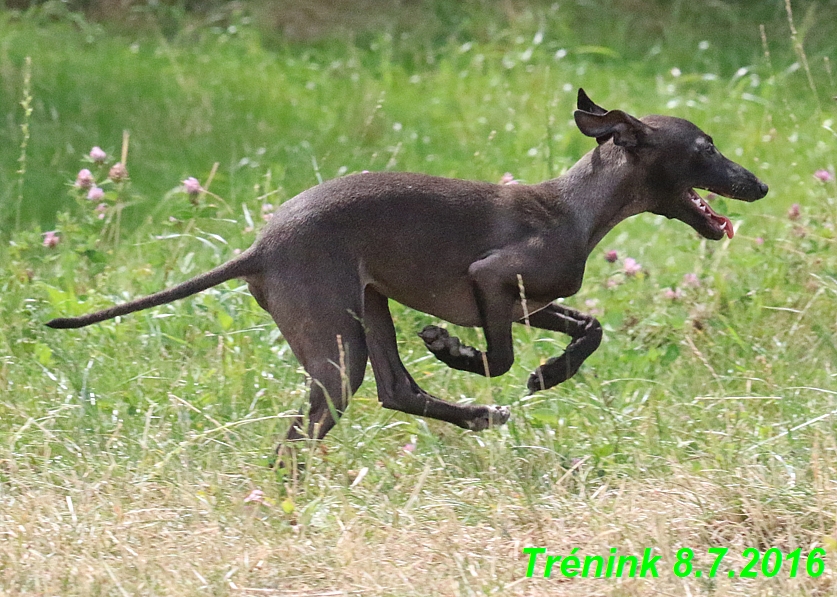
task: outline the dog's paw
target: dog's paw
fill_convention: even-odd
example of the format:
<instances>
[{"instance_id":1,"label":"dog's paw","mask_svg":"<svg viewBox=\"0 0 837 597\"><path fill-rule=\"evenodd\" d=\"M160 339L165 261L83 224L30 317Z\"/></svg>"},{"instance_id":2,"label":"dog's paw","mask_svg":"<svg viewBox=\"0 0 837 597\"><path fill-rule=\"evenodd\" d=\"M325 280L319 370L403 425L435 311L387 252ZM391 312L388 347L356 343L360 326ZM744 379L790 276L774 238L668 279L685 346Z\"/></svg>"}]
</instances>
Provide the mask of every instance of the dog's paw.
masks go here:
<instances>
[{"instance_id":1,"label":"dog's paw","mask_svg":"<svg viewBox=\"0 0 837 597\"><path fill-rule=\"evenodd\" d=\"M444 349L447 343L450 339L449 333L444 329L435 325L427 325L417 334L424 342L428 350L435 353Z\"/></svg>"},{"instance_id":2,"label":"dog's paw","mask_svg":"<svg viewBox=\"0 0 837 597\"><path fill-rule=\"evenodd\" d=\"M484 406L478 415L469 421L468 428L473 431L482 431L488 428L503 425L510 419L510 408L507 406Z\"/></svg>"},{"instance_id":3,"label":"dog's paw","mask_svg":"<svg viewBox=\"0 0 837 597\"><path fill-rule=\"evenodd\" d=\"M529 375L526 385L529 391L529 395L534 394L535 392L547 389L546 380L544 379L541 367L539 367Z\"/></svg>"},{"instance_id":4,"label":"dog's paw","mask_svg":"<svg viewBox=\"0 0 837 597\"><path fill-rule=\"evenodd\" d=\"M419 334L429 351L440 360L453 368L470 371L477 365L482 366L480 352L475 348L462 344L458 337L452 336L444 329L434 325L427 325Z\"/></svg>"},{"instance_id":5,"label":"dog's paw","mask_svg":"<svg viewBox=\"0 0 837 597\"><path fill-rule=\"evenodd\" d=\"M557 357L550 358L544 365L538 367L535 371L531 373L527 381L527 386L530 394L553 387L571 378L577 372L579 363L575 365L566 353Z\"/></svg>"},{"instance_id":6,"label":"dog's paw","mask_svg":"<svg viewBox=\"0 0 837 597\"><path fill-rule=\"evenodd\" d=\"M472 347L462 344L458 337L448 335L448 331L440 327L433 325L428 325L418 334L425 343L426 347L435 354L443 353L455 357L475 358L479 352Z\"/></svg>"}]
</instances>

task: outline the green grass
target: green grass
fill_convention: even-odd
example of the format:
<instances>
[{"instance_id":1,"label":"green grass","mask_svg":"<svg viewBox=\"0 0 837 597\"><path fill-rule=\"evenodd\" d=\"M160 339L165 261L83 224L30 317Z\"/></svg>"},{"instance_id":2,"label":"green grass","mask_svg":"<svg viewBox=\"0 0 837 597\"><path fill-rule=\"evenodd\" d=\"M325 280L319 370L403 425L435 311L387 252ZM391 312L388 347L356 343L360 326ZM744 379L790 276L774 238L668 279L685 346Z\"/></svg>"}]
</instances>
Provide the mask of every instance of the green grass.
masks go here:
<instances>
[{"instance_id":1,"label":"green grass","mask_svg":"<svg viewBox=\"0 0 837 597\"><path fill-rule=\"evenodd\" d=\"M815 87L797 62L783 5L697 11L681 2L663 16L648 2L627 13L594 4L500 12L474 2L459 9L428 3L424 25L291 44L238 19L235 31L183 23L170 36L0 15L0 219L0 590L0 594L120 595L137 594L397 595L560 594L824 595L834 591L835 514L837 358L837 183L816 181L814 171L835 168L834 3L796 4L796 24ZM176 283L216 265L253 242L265 203L277 204L324 179L362 170L401 170L496 181L507 171L530 183L558 175L593 146L571 123L574 96L579 85L605 107L687 117L712 135L721 151L758 173L772 188L761 203L716 202L739 229L733 241L704 242L681 223L645 214L618 226L590 257L583 289L566 304L599 312L606 339L575 378L550 391L525 398L525 379L538 362L562 351L567 338L522 328L515 331L516 364L505 377L489 380L448 369L430 357L414 333L433 318L394 305L402 359L423 387L446 399L509 404L514 415L508 426L479 435L379 408L371 374L324 445L302 452L309 466L289 480L265 466L292 413L305 403L305 378L276 328L239 283L230 283L181 302L77 331L56 332L41 325L51 317L81 314ZM685 545L708 563L707 548L828 548L827 571L821 578L678 579L670 572L675 552ZM527 578L523 546L542 545L552 553L638 553L651 546L664 558L660 578L626 582ZM129 131L129 185L106 187L111 209L102 221L70 186L94 144L119 160L124 130ZM205 181L217 161L211 192L195 205L177 188L188 175ZM31 118L22 110L25 56L32 57ZM642 265L642 274L626 278L620 264L629 255ZM25 173L19 174L23 124L29 125ZM46 230L57 230L61 242L50 249L41 243ZM456 329L465 340L481 346L481 332ZM243 501L254 488L265 492L265 504ZM758 23L765 22L769 58L762 47ZM666 299L665 288L681 288L682 298ZM611 248L621 256L615 265L602 258ZM21 226L14 226L20 196Z\"/></svg>"}]
</instances>

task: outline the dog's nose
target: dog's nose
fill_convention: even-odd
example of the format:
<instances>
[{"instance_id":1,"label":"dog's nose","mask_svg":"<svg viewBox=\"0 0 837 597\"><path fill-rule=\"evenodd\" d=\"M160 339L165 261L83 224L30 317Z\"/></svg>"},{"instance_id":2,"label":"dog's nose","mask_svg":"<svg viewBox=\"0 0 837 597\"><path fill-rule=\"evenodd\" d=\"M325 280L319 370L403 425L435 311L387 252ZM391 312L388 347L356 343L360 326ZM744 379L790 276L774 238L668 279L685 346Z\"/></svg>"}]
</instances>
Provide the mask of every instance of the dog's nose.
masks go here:
<instances>
[{"instance_id":1,"label":"dog's nose","mask_svg":"<svg viewBox=\"0 0 837 597\"><path fill-rule=\"evenodd\" d=\"M768 185L763 182L759 181L759 186L760 198L765 197L768 192L769 188Z\"/></svg>"}]
</instances>

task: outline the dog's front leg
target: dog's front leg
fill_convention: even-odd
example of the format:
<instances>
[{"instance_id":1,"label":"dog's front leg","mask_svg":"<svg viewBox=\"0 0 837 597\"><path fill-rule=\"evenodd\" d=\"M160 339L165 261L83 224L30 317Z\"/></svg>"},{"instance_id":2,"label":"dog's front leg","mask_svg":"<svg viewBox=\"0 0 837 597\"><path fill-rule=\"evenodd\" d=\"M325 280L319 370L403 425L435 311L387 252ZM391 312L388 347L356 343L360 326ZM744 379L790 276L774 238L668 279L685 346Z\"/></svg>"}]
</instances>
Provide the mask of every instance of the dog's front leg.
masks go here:
<instances>
[{"instance_id":1,"label":"dog's front leg","mask_svg":"<svg viewBox=\"0 0 837 597\"><path fill-rule=\"evenodd\" d=\"M584 360L592 354L599 346L602 338L602 328L599 322L592 316L553 303L528 316L528 324L537 328L560 332L571 336L572 340L562 355L551 358L533 372L526 383L530 393L552 387L565 381L575 374Z\"/></svg>"}]
</instances>

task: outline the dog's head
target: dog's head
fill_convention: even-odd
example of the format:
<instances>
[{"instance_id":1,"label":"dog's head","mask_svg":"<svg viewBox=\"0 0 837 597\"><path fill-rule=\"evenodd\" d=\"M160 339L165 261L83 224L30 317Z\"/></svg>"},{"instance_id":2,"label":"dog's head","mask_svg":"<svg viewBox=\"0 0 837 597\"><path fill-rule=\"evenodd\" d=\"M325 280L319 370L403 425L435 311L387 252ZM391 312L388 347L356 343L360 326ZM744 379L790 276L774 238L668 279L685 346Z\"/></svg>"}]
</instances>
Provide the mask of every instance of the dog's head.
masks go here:
<instances>
[{"instance_id":1,"label":"dog's head","mask_svg":"<svg viewBox=\"0 0 837 597\"><path fill-rule=\"evenodd\" d=\"M637 166L644 174L643 184L650 190L648 211L680 220L689 225L705 238L720 240L725 234L731 239L734 233L732 224L728 218L715 212L694 190L701 189L729 198L746 201L754 201L762 198L768 193L768 186L757 178L753 173L722 155L715 147L712 138L691 122L678 118L654 115L638 119L620 110L605 110L590 100L583 90L579 89L577 109L574 113L575 121L583 134L595 138L600 145L610 142L628 151L637 160Z\"/></svg>"}]
</instances>

